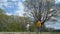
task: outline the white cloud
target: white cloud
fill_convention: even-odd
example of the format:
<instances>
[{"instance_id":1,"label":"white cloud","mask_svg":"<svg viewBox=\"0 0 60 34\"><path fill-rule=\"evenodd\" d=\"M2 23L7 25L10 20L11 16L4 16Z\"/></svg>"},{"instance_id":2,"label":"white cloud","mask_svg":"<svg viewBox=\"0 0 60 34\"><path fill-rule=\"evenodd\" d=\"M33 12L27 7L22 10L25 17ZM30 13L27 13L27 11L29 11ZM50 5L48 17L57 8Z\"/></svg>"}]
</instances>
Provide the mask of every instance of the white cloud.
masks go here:
<instances>
[{"instance_id":1,"label":"white cloud","mask_svg":"<svg viewBox=\"0 0 60 34\"><path fill-rule=\"evenodd\" d=\"M57 4L58 2L59 4L60 0L55 0Z\"/></svg>"},{"instance_id":2,"label":"white cloud","mask_svg":"<svg viewBox=\"0 0 60 34\"><path fill-rule=\"evenodd\" d=\"M50 9L50 11L53 11L55 9Z\"/></svg>"},{"instance_id":3,"label":"white cloud","mask_svg":"<svg viewBox=\"0 0 60 34\"><path fill-rule=\"evenodd\" d=\"M11 0L14 1L26 1L24 0Z\"/></svg>"},{"instance_id":4,"label":"white cloud","mask_svg":"<svg viewBox=\"0 0 60 34\"><path fill-rule=\"evenodd\" d=\"M23 16L23 11L19 10L17 10L14 14L14 15Z\"/></svg>"},{"instance_id":5,"label":"white cloud","mask_svg":"<svg viewBox=\"0 0 60 34\"><path fill-rule=\"evenodd\" d=\"M24 7L22 3L20 2L18 2L18 9L14 14L14 15L23 16L24 11Z\"/></svg>"},{"instance_id":6,"label":"white cloud","mask_svg":"<svg viewBox=\"0 0 60 34\"><path fill-rule=\"evenodd\" d=\"M46 27L49 28L60 29L60 23L56 22L53 22L49 21L45 23ZM54 23L56 24L53 24Z\"/></svg>"},{"instance_id":7,"label":"white cloud","mask_svg":"<svg viewBox=\"0 0 60 34\"><path fill-rule=\"evenodd\" d=\"M13 15L10 13L6 13L6 15L11 16L9 15Z\"/></svg>"},{"instance_id":8,"label":"white cloud","mask_svg":"<svg viewBox=\"0 0 60 34\"><path fill-rule=\"evenodd\" d=\"M17 0L11 0L14 1L19 1Z\"/></svg>"},{"instance_id":9,"label":"white cloud","mask_svg":"<svg viewBox=\"0 0 60 34\"><path fill-rule=\"evenodd\" d=\"M5 9L1 6L5 5L3 6L7 6L7 0L0 0L0 8Z\"/></svg>"},{"instance_id":10,"label":"white cloud","mask_svg":"<svg viewBox=\"0 0 60 34\"><path fill-rule=\"evenodd\" d=\"M18 7L17 8L19 9L14 12L14 15L19 15L19 16L22 16L24 12L24 7L23 4L21 2L18 2L18 4L16 4ZM5 2L3 3L2 4L0 3L0 8L4 7L2 5L4 5L5 7L8 7L8 8L13 8L13 5L15 3L7 2L7 0L4 0L4 1L2 0L2 2ZM6 13L7 15L13 15L13 14L10 13ZM17 1L17 0L12 0L12 1ZM19 0L18 0L19 1ZM24 0L23 0L24 1ZM0 1L1 2L1 1Z\"/></svg>"},{"instance_id":11,"label":"white cloud","mask_svg":"<svg viewBox=\"0 0 60 34\"><path fill-rule=\"evenodd\" d=\"M12 8L13 8L11 4L7 2L3 3L1 3L0 6L2 9L4 4L5 7Z\"/></svg>"},{"instance_id":12,"label":"white cloud","mask_svg":"<svg viewBox=\"0 0 60 34\"><path fill-rule=\"evenodd\" d=\"M26 0L21 0L24 1Z\"/></svg>"},{"instance_id":13,"label":"white cloud","mask_svg":"<svg viewBox=\"0 0 60 34\"><path fill-rule=\"evenodd\" d=\"M0 0L0 2L7 2L7 0Z\"/></svg>"},{"instance_id":14,"label":"white cloud","mask_svg":"<svg viewBox=\"0 0 60 34\"><path fill-rule=\"evenodd\" d=\"M50 18L55 19L56 19L58 18L52 17Z\"/></svg>"},{"instance_id":15,"label":"white cloud","mask_svg":"<svg viewBox=\"0 0 60 34\"><path fill-rule=\"evenodd\" d=\"M24 9L23 4L20 2L18 2L18 8L20 9Z\"/></svg>"},{"instance_id":16,"label":"white cloud","mask_svg":"<svg viewBox=\"0 0 60 34\"><path fill-rule=\"evenodd\" d=\"M60 19L57 20L60 22Z\"/></svg>"},{"instance_id":17,"label":"white cloud","mask_svg":"<svg viewBox=\"0 0 60 34\"><path fill-rule=\"evenodd\" d=\"M0 3L1 1L0 6L1 8L3 4L5 7L11 8L15 8L13 6L13 3L11 2L7 2L7 0L1 0ZM16 2L15 3L16 5Z\"/></svg>"},{"instance_id":18,"label":"white cloud","mask_svg":"<svg viewBox=\"0 0 60 34\"><path fill-rule=\"evenodd\" d=\"M8 7L8 3L7 2L3 4L4 6Z\"/></svg>"},{"instance_id":19,"label":"white cloud","mask_svg":"<svg viewBox=\"0 0 60 34\"><path fill-rule=\"evenodd\" d=\"M11 8L15 8L13 7L11 2L7 2L7 0L2 0L1 2L0 0L1 4L0 2L0 8L5 9L3 6L4 5L6 7Z\"/></svg>"},{"instance_id":20,"label":"white cloud","mask_svg":"<svg viewBox=\"0 0 60 34\"><path fill-rule=\"evenodd\" d=\"M0 3L0 8L4 8L1 6L4 4Z\"/></svg>"},{"instance_id":21,"label":"white cloud","mask_svg":"<svg viewBox=\"0 0 60 34\"><path fill-rule=\"evenodd\" d=\"M6 7L11 8L15 8L12 6L14 6L12 2L8 2Z\"/></svg>"}]
</instances>

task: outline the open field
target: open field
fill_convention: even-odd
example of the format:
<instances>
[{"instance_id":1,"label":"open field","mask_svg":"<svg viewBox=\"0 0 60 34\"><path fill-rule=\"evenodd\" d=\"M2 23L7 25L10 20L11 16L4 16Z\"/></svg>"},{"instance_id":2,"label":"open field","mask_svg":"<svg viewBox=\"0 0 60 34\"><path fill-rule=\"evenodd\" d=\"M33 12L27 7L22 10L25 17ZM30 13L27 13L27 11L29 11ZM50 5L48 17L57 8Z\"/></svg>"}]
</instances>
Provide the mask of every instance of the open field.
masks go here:
<instances>
[{"instance_id":1,"label":"open field","mask_svg":"<svg viewBox=\"0 0 60 34\"><path fill-rule=\"evenodd\" d=\"M38 33L36 32L0 32L0 34L36 34ZM56 34L60 34L60 32L42 32L42 34ZM37 34L41 34L40 32Z\"/></svg>"}]
</instances>

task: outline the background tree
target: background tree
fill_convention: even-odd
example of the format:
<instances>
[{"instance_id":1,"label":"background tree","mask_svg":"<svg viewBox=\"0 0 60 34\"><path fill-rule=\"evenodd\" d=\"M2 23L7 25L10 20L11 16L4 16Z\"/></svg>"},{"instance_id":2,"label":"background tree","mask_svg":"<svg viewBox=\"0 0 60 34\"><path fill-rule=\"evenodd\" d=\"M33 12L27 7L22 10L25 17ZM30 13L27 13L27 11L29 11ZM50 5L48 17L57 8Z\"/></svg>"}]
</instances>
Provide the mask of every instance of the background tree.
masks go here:
<instances>
[{"instance_id":1,"label":"background tree","mask_svg":"<svg viewBox=\"0 0 60 34\"><path fill-rule=\"evenodd\" d=\"M50 20L50 18L56 14L56 9L55 8L57 7L53 8L51 7L55 6L55 1L54 3L55 0L54 1L50 0L26 0L25 3L25 10L28 14L29 13L30 16L34 18L35 23L38 21L43 22L41 24L42 30L44 26L44 24L45 22L49 20Z\"/></svg>"}]
</instances>

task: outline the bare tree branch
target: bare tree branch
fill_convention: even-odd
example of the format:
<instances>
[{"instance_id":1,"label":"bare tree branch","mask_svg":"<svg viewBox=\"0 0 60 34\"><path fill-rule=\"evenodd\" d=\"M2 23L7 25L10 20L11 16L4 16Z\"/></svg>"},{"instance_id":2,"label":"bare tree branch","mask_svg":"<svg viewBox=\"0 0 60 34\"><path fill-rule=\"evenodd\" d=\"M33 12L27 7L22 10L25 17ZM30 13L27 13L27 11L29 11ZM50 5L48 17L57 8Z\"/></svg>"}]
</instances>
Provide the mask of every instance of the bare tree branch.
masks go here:
<instances>
[{"instance_id":1,"label":"bare tree branch","mask_svg":"<svg viewBox=\"0 0 60 34\"><path fill-rule=\"evenodd\" d=\"M51 10L51 8L52 6L50 1L46 0L46 3L47 5L45 5L46 7L43 6L44 3L43 3L43 0L40 0L38 1L38 5L37 4L36 0L32 0L32 1L31 0L28 0L28 4L27 4L28 5L27 8L31 8L28 10L33 9L33 10L31 11L31 13L33 16L35 18L36 22L38 20L41 21L44 24L44 22L45 22L48 20L54 15L56 10L55 9ZM36 5L38 6L38 9L37 9ZM29 1L31 1L30 3ZM38 5L39 5L39 6ZM30 6L30 7L29 7ZM43 7L44 7L44 8ZM51 14L51 15L50 14ZM49 16L50 15L50 16Z\"/></svg>"},{"instance_id":2,"label":"bare tree branch","mask_svg":"<svg viewBox=\"0 0 60 34\"><path fill-rule=\"evenodd\" d=\"M56 15L56 10L55 12L51 14L51 15L46 17L44 21L41 23L43 24L47 21L53 16L54 16L55 13Z\"/></svg>"}]
</instances>

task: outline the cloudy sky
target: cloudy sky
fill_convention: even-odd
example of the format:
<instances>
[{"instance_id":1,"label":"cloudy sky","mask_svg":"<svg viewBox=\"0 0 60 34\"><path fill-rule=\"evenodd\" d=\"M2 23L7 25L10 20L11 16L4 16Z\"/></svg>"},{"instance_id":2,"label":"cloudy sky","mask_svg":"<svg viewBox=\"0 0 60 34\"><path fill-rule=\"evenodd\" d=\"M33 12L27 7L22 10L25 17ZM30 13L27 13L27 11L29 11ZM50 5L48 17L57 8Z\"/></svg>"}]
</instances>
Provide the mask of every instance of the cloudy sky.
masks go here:
<instances>
[{"instance_id":1,"label":"cloudy sky","mask_svg":"<svg viewBox=\"0 0 60 34\"><path fill-rule=\"evenodd\" d=\"M60 0L55 0L57 4L59 1L60 3Z\"/></svg>"},{"instance_id":2,"label":"cloudy sky","mask_svg":"<svg viewBox=\"0 0 60 34\"><path fill-rule=\"evenodd\" d=\"M24 9L24 8L23 4L24 0L0 0L0 8L4 9L5 10L7 15L18 14L16 15L21 15L21 17L24 12L23 13Z\"/></svg>"},{"instance_id":3,"label":"cloudy sky","mask_svg":"<svg viewBox=\"0 0 60 34\"><path fill-rule=\"evenodd\" d=\"M7 15L11 15L14 14L15 15L16 14L22 16L22 15L24 12L24 7L23 2L26 0L0 0L0 8L4 9L5 10ZM60 2L60 0L56 0L57 2L55 3Z\"/></svg>"},{"instance_id":4,"label":"cloudy sky","mask_svg":"<svg viewBox=\"0 0 60 34\"><path fill-rule=\"evenodd\" d=\"M24 7L23 2L26 0L0 0L0 8L1 8L6 11L6 14L9 15L17 15L22 16L22 15L24 12ZM59 25L60 27L60 24L58 23L56 24L52 24L54 25L50 24L46 27L53 27L57 29L60 29ZM56 3L60 2L60 0L56 0Z\"/></svg>"}]
</instances>

